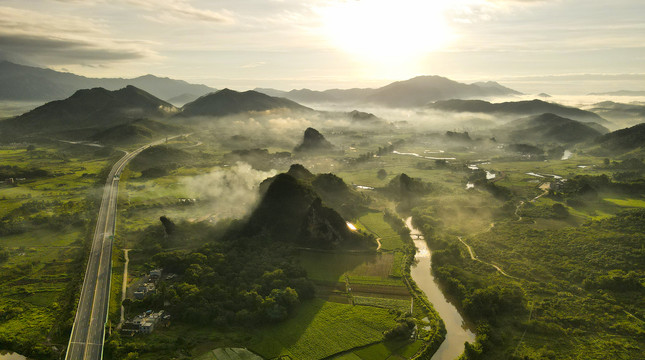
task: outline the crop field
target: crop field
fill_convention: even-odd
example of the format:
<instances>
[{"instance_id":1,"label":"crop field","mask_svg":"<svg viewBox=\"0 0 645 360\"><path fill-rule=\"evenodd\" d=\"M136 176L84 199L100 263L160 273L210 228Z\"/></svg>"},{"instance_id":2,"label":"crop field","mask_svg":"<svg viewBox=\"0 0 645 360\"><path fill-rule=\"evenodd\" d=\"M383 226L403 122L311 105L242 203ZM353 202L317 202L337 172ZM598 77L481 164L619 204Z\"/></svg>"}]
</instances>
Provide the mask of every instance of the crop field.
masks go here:
<instances>
[{"instance_id":1,"label":"crop field","mask_svg":"<svg viewBox=\"0 0 645 360\"><path fill-rule=\"evenodd\" d=\"M96 156L97 149L78 145L37 146L34 150L14 148L0 148L0 164L13 167L2 170L15 172L15 183L0 183L0 252L5 251L7 258L0 261L0 277L3 285L0 291L0 312L4 314L6 321L0 322L0 341L18 349L30 344L66 342L73 313L74 287L80 276L81 268L80 264L85 240L93 228L91 208L89 200L99 194L104 180L98 176L111 160L106 156ZM36 351L49 351L36 344L32 349Z\"/></svg>"},{"instance_id":2,"label":"crop field","mask_svg":"<svg viewBox=\"0 0 645 360\"><path fill-rule=\"evenodd\" d=\"M389 313L387 309L381 309L374 307L355 306L339 304L316 299L303 304L299 307L295 316L282 323L269 327L258 329L248 348L266 358L271 358L281 355L289 355L293 359L322 359L342 351L382 341L384 331L395 325L394 316Z\"/></svg>"},{"instance_id":3,"label":"crop field","mask_svg":"<svg viewBox=\"0 0 645 360\"><path fill-rule=\"evenodd\" d=\"M383 213L379 212L372 212L362 216L358 220L359 226L365 229L379 238L381 243L381 249L387 251L392 250L403 249L404 244L400 237L383 218Z\"/></svg>"},{"instance_id":4,"label":"crop field","mask_svg":"<svg viewBox=\"0 0 645 360\"><path fill-rule=\"evenodd\" d=\"M409 299L410 295L407 288L401 282L397 284L385 284L363 283L352 282L350 281L352 294L362 296L368 296L398 299Z\"/></svg>"},{"instance_id":5,"label":"crop field","mask_svg":"<svg viewBox=\"0 0 645 360\"><path fill-rule=\"evenodd\" d=\"M424 345L423 341L400 340L391 340L371 345L337 357L331 358L334 360L402 360L409 359L417 353Z\"/></svg>"},{"instance_id":6,"label":"crop field","mask_svg":"<svg viewBox=\"0 0 645 360\"><path fill-rule=\"evenodd\" d=\"M410 300L400 299L395 298L375 297L353 295L354 305L361 305L379 307L397 310L403 312L410 310Z\"/></svg>"},{"instance_id":7,"label":"crop field","mask_svg":"<svg viewBox=\"0 0 645 360\"><path fill-rule=\"evenodd\" d=\"M388 279L392 267L394 262L394 255L390 253L331 253L307 251L301 251L298 257L300 263L306 270L309 278L316 281L331 282L345 281L345 275L360 277L371 277L381 279Z\"/></svg>"}]
</instances>

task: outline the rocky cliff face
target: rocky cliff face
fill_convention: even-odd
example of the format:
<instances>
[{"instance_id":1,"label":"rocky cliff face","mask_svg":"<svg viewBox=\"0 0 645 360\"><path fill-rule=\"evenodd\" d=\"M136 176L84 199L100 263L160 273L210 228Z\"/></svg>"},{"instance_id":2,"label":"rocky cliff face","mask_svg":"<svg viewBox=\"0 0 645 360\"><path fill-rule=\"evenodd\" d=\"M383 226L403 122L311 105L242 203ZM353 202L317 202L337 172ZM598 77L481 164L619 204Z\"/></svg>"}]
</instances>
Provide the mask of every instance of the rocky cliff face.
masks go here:
<instances>
[{"instance_id":1,"label":"rocky cliff face","mask_svg":"<svg viewBox=\"0 0 645 360\"><path fill-rule=\"evenodd\" d=\"M295 148L293 152L320 152L333 150L334 146L328 141L325 138L320 132L313 128L307 128L305 131L302 143Z\"/></svg>"}]
</instances>

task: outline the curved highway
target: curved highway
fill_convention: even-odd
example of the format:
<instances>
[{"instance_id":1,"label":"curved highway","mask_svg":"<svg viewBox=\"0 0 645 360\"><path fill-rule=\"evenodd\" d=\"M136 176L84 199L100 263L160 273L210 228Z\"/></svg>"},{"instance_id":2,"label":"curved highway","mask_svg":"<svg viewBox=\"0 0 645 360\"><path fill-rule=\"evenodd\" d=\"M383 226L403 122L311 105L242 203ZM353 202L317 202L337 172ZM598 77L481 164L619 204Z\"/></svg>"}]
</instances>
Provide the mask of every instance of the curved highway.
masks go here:
<instances>
[{"instance_id":1,"label":"curved highway","mask_svg":"<svg viewBox=\"0 0 645 360\"><path fill-rule=\"evenodd\" d=\"M70 360L82 359L87 360L101 360L107 320L110 290L112 246L115 229L117 198L118 193L119 177L128 162L148 147L160 144L166 140L159 140L126 154L112 168L107 179L102 198L83 283L65 359Z\"/></svg>"}]
</instances>

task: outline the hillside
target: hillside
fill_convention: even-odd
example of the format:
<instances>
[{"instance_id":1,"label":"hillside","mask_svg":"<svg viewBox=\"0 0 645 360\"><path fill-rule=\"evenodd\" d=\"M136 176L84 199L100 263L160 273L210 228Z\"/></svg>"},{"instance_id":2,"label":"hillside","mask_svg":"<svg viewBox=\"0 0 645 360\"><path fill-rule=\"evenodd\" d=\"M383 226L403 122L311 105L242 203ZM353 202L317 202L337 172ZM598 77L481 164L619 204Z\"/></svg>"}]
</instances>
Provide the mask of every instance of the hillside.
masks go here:
<instances>
[{"instance_id":1,"label":"hillside","mask_svg":"<svg viewBox=\"0 0 645 360\"><path fill-rule=\"evenodd\" d=\"M414 78L402 81L398 81L379 88L332 89L323 91L316 91L307 89L293 90L286 92L273 89L255 89L259 91L274 96L281 96L295 101L307 103L325 103L329 102L342 103L368 103L376 105L392 107L416 107L423 106L433 101L456 98L467 98L512 95L521 94L516 91L491 81L468 84L461 83L439 76L419 76Z\"/></svg>"},{"instance_id":2,"label":"hillside","mask_svg":"<svg viewBox=\"0 0 645 360\"><path fill-rule=\"evenodd\" d=\"M623 152L633 150L645 146L645 122L632 127L618 130L604 135L602 137L598 138L596 142L603 148L614 151L621 151Z\"/></svg>"},{"instance_id":3,"label":"hillside","mask_svg":"<svg viewBox=\"0 0 645 360\"><path fill-rule=\"evenodd\" d=\"M219 91L205 95L183 106L181 113L177 115L182 117L201 116L223 116L252 111L263 111L279 109L286 109L298 111L311 111L312 109L303 106L290 100L284 98L274 97L254 91L239 92L228 89L224 89Z\"/></svg>"},{"instance_id":4,"label":"hillside","mask_svg":"<svg viewBox=\"0 0 645 360\"><path fill-rule=\"evenodd\" d=\"M251 215L243 231L248 235L252 235L262 233L271 235L268 240L294 243L300 246L324 249L364 247L368 244L362 236L349 230L344 219L334 210L323 205L319 196L309 185L296 179L288 174L284 173L278 175L272 179L258 206Z\"/></svg>"},{"instance_id":5,"label":"hillside","mask_svg":"<svg viewBox=\"0 0 645 360\"><path fill-rule=\"evenodd\" d=\"M117 78L88 78L70 73L60 72L48 69L21 65L2 60L0 64L0 100L18 100L22 101L33 100L49 101L67 98L78 90L99 87L109 90L117 90L130 85L140 88L162 99L167 99L187 93L202 95L214 91L214 89L204 85L191 84L184 81L147 75L131 79Z\"/></svg>"},{"instance_id":6,"label":"hillside","mask_svg":"<svg viewBox=\"0 0 645 360\"><path fill-rule=\"evenodd\" d=\"M343 216L349 218L357 217L363 210L364 212L370 200L362 194L356 191L346 184L343 179L331 173L313 174L303 166L299 164L292 164L286 174L294 178L303 184L313 189L321 199L324 205L332 208L337 211ZM277 177L271 177L262 182L259 188L261 194L265 194L268 188Z\"/></svg>"},{"instance_id":7,"label":"hillside","mask_svg":"<svg viewBox=\"0 0 645 360\"><path fill-rule=\"evenodd\" d=\"M183 150L165 145L156 145L158 146L149 147L145 149L136 157L132 160L129 166L132 170L139 171L151 168L157 168L172 169L180 165L184 165L190 163L195 157Z\"/></svg>"},{"instance_id":8,"label":"hillside","mask_svg":"<svg viewBox=\"0 0 645 360\"><path fill-rule=\"evenodd\" d=\"M509 141L515 142L532 143L545 143L574 144L593 140L603 134L608 132L608 130L600 127L604 132L594 129L588 124L565 118L549 113L528 117L515 120L496 130L495 134L507 134L498 137L507 137Z\"/></svg>"},{"instance_id":9,"label":"hillside","mask_svg":"<svg viewBox=\"0 0 645 360\"><path fill-rule=\"evenodd\" d=\"M39 135L50 135L72 130L87 129L93 129L97 131L125 123L137 118L161 118L177 111L175 107L134 86L128 86L122 89L114 91L98 88L77 91L74 95L64 100L53 101L39 107L15 118L6 120L0 123L0 132L3 138L10 136L17 137Z\"/></svg>"},{"instance_id":10,"label":"hillside","mask_svg":"<svg viewBox=\"0 0 645 360\"><path fill-rule=\"evenodd\" d=\"M201 96L189 93L185 93L180 95L172 97L173 98L166 99L166 101L176 106L180 107L186 104L187 103L194 101L200 97Z\"/></svg>"},{"instance_id":11,"label":"hillside","mask_svg":"<svg viewBox=\"0 0 645 360\"><path fill-rule=\"evenodd\" d=\"M467 100L451 99L453 100L438 101L432 104L428 105L429 108L437 110L453 112L464 112L494 114L511 115L537 115L545 113L549 113L575 120L585 122L595 122L604 125L610 124L607 120L592 112L536 99L528 101L493 103L481 100Z\"/></svg>"},{"instance_id":12,"label":"hillside","mask_svg":"<svg viewBox=\"0 0 645 360\"><path fill-rule=\"evenodd\" d=\"M294 148L294 152L298 153L307 152L327 152L334 149L334 147L320 132L313 128L307 128L304 133L303 140L299 145Z\"/></svg>"},{"instance_id":13,"label":"hillside","mask_svg":"<svg viewBox=\"0 0 645 360\"><path fill-rule=\"evenodd\" d=\"M591 105L588 110L598 114L603 117L615 122L623 122L626 124L632 125L645 122L645 103L641 102L625 103L620 103L609 101L605 101Z\"/></svg>"},{"instance_id":14,"label":"hillside","mask_svg":"<svg viewBox=\"0 0 645 360\"><path fill-rule=\"evenodd\" d=\"M157 121L146 119L137 119L124 124L118 125L99 132L91 136L90 140L104 144L117 145L124 144L134 144L152 141L166 135L172 135L180 133L183 130L177 126L165 124Z\"/></svg>"}]
</instances>

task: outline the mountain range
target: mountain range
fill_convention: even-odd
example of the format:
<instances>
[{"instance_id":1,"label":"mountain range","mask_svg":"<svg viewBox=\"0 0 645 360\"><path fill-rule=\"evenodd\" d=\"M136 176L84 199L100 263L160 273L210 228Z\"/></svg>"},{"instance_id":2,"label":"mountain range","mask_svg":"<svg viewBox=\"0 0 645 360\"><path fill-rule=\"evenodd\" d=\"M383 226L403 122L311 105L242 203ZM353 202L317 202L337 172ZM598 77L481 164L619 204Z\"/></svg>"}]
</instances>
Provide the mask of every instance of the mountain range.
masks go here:
<instances>
[{"instance_id":1,"label":"mountain range","mask_svg":"<svg viewBox=\"0 0 645 360\"><path fill-rule=\"evenodd\" d=\"M588 110L598 114L612 121L621 122L626 125L629 124L631 125L639 123L645 122L645 102L620 103L609 101L605 101L591 105Z\"/></svg>"},{"instance_id":2,"label":"mountain range","mask_svg":"<svg viewBox=\"0 0 645 360\"><path fill-rule=\"evenodd\" d=\"M118 137L127 138L143 138L150 137L154 134L166 134L170 129L152 120L167 119L173 116L173 120L195 116L218 117L252 111L267 111L272 110L309 112L313 110L287 99L273 97L253 91L239 92L225 89L203 96L179 109L145 91L133 86L129 85L121 89L112 91L101 88L79 90L67 99L52 101L16 117L0 121L0 138L12 141L23 137L46 136L61 136L67 139L119 142ZM145 123L140 119L148 119Z\"/></svg>"},{"instance_id":3,"label":"mountain range","mask_svg":"<svg viewBox=\"0 0 645 360\"><path fill-rule=\"evenodd\" d=\"M604 92L590 93L587 95L593 95L612 96L645 96L645 90L637 91L639 90L618 90L620 91Z\"/></svg>"},{"instance_id":4,"label":"mountain range","mask_svg":"<svg viewBox=\"0 0 645 360\"><path fill-rule=\"evenodd\" d=\"M204 85L191 84L184 81L158 77L153 75L146 75L130 79L120 78L90 78L69 73L16 64L3 60L0 64L0 100L31 101L47 101L64 99L74 94L77 90L101 87L107 90L117 90L132 85L148 92L161 99L169 99L181 96L200 96L217 90Z\"/></svg>"},{"instance_id":5,"label":"mountain range","mask_svg":"<svg viewBox=\"0 0 645 360\"><path fill-rule=\"evenodd\" d=\"M461 83L439 76L419 76L408 80L398 81L379 88L332 89L323 91L317 91L306 89L283 91L273 89L259 88L255 90L269 95L284 97L298 102L309 103L348 103L369 104L390 107L420 107L434 101L458 98L477 98L499 96L520 95L521 93L494 82L481 82L470 84Z\"/></svg>"},{"instance_id":6,"label":"mountain range","mask_svg":"<svg viewBox=\"0 0 645 360\"><path fill-rule=\"evenodd\" d=\"M598 115L592 112L536 99L528 101L493 103L481 100L469 100L451 99L453 100L438 101L428 106L428 108L444 111L457 112L486 113L484 114L518 115L522 116L535 115L546 113L550 113L558 115L562 117L584 122L593 122L609 126L610 122Z\"/></svg>"},{"instance_id":7,"label":"mountain range","mask_svg":"<svg viewBox=\"0 0 645 360\"><path fill-rule=\"evenodd\" d=\"M185 117L198 116L222 116L240 113L250 111L264 111L283 108L298 111L313 111L313 110L288 99L270 96L253 90L243 92L239 92L228 89L224 89L203 96L194 101L183 106L179 116Z\"/></svg>"},{"instance_id":8,"label":"mountain range","mask_svg":"<svg viewBox=\"0 0 645 360\"><path fill-rule=\"evenodd\" d=\"M127 86L119 90L111 91L101 88L79 90L67 99L49 102L22 115L0 122L0 129L3 139L12 136L17 137L25 135L50 135L67 131L92 130L102 130L114 126L126 123L139 118L159 118L168 116L179 111L174 106L144 91L133 86Z\"/></svg>"},{"instance_id":9,"label":"mountain range","mask_svg":"<svg viewBox=\"0 0 645 360\"><path fill-rule=\"evenodd\" d=\"M595 123L584 123L569 119L550 113L547 113L539 115L531 116L512 121L499 128L495 131L495 135L504 134L504 136L496 136L502 138L506 137L508 142L522 142L541 143L574 144L593 140L609 132L609 130Z\"/></svg>"}]
</instances>

